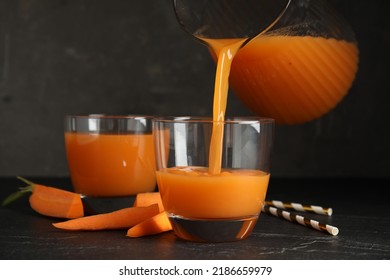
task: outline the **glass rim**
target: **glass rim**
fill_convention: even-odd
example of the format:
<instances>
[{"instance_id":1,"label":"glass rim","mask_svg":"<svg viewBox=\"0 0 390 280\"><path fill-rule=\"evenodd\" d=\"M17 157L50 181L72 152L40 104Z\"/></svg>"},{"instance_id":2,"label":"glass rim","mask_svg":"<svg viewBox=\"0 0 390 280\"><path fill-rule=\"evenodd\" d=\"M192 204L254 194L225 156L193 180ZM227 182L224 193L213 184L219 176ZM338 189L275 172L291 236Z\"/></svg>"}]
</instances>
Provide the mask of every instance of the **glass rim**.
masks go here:
<instances>
[{"instance_id":1,"label":"glass rim","mask_svg":"<svg viewBox=\"0 0 390 280\"><path fill-rule=\"evenodd\" d=\"M223 121L214 121L212 117L192 116L161 116L153 118L153 123L214 123L219 124L217 123L230 124L251 124L255 123L270 124L274 124L275 120L269 117L247 116L236 116L228 117Z\"/></svg>"},{"instance_id":2,"label":"glass rim","mask_svg":"<svg viewBox=\"0 0 390 280\"><path fill-rule=\"evenodd\" d=\"M102 119L100 120L109 119L126 119L124 120L131 119L152 119L156 117L152 115L132 114L67 114L63 117L66 119L71 119L69 118L78 119Z\"/></svg>"},{"instance_id":3,"label":"glass rim","mask_svg":"<svg viewBox=\"0 0 390 280\"><path fill-rule=\"evenodd\" d=\"M90 114L88 115L65 115L64 120L64 131L67 132L83 133L110 134L147 134L151 133L153 124L152 121L154 117L147 115L139 115L101 114Z\"/></svg>"}]
</instances>

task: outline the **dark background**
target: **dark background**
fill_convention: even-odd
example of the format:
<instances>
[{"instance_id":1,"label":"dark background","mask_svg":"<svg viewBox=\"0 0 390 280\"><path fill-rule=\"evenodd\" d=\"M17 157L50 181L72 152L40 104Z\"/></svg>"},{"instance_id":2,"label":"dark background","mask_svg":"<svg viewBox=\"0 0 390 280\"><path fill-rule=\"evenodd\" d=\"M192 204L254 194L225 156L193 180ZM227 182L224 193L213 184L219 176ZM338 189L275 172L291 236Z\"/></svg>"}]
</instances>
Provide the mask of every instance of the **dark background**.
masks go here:
<instances>
[{"instance_id":1,"label":"dark background","mask_svg":"<svg viewBox=\"0 0 390 280\"><path fill-rule=\"evenodd\" d=\"M215 72L215 65L206 48L181 30L175 18L171 0L0 0L0 176L40 176L59 177L68 176L63 139L63 118L65 114L76 113L147 114L160 115L211 115L212 100ZM272 171L274 177L388 177L390 165L390 125L389 89L390 40L389 23L386 1L334 0L331 1L350 23L356 34L360 51L360 62L357 77L349 93L335 109L319 119L302 125L277 126ZM231 92L227 115L247 115L251 114Z\"/></svg>"}]
</instances>

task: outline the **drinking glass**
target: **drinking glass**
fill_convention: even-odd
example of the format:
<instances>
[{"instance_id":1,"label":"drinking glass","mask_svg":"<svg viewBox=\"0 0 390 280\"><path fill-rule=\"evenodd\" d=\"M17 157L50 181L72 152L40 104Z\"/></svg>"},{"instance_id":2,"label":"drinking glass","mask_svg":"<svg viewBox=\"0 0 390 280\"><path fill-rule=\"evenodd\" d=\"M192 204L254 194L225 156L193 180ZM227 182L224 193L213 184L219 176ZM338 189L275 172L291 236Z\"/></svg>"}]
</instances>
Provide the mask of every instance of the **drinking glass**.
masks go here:
<instances>
[{"instance_id":1,"label":"drinking glass","mask_svg":"<svg viewBox=\"0 0 390 280\"><path fill-rule=\"evenodd\" d=\"M241 240L249 236L259 218L266 194L270 175L270 162L273 143L274 125L274 119L252 117L231 118L221 122L213 122L211 118L193 117L160 117L153 120L153 130L156 148L157 182L164 207L172 224L174 233L180 238L191 241L206 242L223 242ZM215 138L215 131L222 132L219 136Z\"/></svg>"},{"instance_id":2,"label":"drinking glass","mask_svg":"<svg viewBox=\"0 0 390 280\"><path fill-rule=\"evenodd\" d=\"M130 206L131 202L128 198L134 196L140 192L147 192L155 190L156 186L155 167L155 157L152 130L152 116L90 114L92 115L65 115L65 142L67 162L73 187L76 192L81 194L84 200L89 202L92 212L104 212L123 207L123 202Z\"/></svg>"}]
</instances>

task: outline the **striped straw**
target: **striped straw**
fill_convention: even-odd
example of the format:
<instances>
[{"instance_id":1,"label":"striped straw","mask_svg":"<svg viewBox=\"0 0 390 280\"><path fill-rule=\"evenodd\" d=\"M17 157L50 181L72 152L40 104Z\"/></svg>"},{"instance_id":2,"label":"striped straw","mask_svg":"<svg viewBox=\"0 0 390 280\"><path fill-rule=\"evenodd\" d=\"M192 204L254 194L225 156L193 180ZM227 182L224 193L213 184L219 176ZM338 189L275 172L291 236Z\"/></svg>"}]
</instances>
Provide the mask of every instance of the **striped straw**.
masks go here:
<instances>
[{"instance_id":1,"label":"striped straw","mask_svg":"<svg viewBox=\"0 0 390 280\"><path fill-rule=\"evenodd\" d=\"M285 209L292 209L298 211L305 212L309 212L318 214L331 216L333 212L332 208L327 208L315 205L304 205L299 203L291 202L284 202L277 200L272 200L270 201L265 201L266 205L271 206L278 208Z\"/></svg>"},{"instance_id":2,"label":"striped straw","mask_svg":"<svg viewBox=\"0 0 390 280\"><path fill-rule=\"evenodd\" d=\"M339 233L339 229L336 227L327 224L321 223L315 220L310 219L299 215L294 214L285 210L283 210L276 208L272 206L264 205L262 209L263 212L271 214L278 217L283 218L291 222L294 222L310 228L317 229L315 230L326 232L330 234L335 236Z\"/></svg>"}]
</instances>

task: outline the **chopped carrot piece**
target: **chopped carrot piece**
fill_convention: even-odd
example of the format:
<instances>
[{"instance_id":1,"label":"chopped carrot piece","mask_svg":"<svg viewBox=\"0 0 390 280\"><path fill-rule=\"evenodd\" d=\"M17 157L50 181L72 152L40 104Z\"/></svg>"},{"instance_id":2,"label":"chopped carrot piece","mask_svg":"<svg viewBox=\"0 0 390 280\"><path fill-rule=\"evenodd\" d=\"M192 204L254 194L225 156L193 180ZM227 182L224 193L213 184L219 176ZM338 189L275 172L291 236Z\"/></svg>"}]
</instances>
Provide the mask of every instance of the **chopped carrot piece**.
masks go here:
<instances>
[{"instance_id":1,"label":"chopped carrot piece","mask_svg":"<svg viewBox=\"0 0 390 280\"><path fill-rule=\"evenodd\" d=\"M29 200L31 208L37 212L43 215L59 218L69 218L67 219L78 218L84 216L84 210L81 198L79 194L61 189L34 183L21 177L16 177L28 185L19 189L20 190L11 194L2 202L2 206L6 206L27 193L31 193Z\"/></svg>"},{"instance_id":2,"label":"chopped carrot piece","mask_svg":"<svg viewBox=\"0 0 390 280\"><path fill-rule=\"evenodd\" d=\"M53 223L53 226L60 229L69 230L83 230L87 231L106 230L123 229L131 227L159 213L159 209L157 204L154 204L147 207L131 207L125 208L111 212L102 214L98 214L69 220L62 222Z\"/></svg>"},{"instance_id":3,"label":"chopped carrot piece","mask_svg":"<svg viewBox=\"0 0 390 280\"><path fill-rule=\"evenodd\" d=\"M163 206L161 197L159 192L147 192L143 193L138 193L136 196L135 202L134 202L133 206L138 207L145 207L155 203L158 204L160 213L161 212L164 211L164 207Z\"/></svg>"},{"instance_id":4,"label":"chopped carrot piece","mask_svg":"<svg viewBox=\"0 0 390 280\"><path fill-rule=\"evenodd\" d=\"M39 213L43 215L60 218L66 218L71 219L78 218L84 216L84 211L83 206L80 195L72 192L59 189L42 185L34 184L33 192L29 198L29 202L32 209Z\"/></svg>"},{"instance_id":5,"label":"chopped carrot piece","mask_svg":"<svg viewBox=\"0 0 390 280\"><path fill-rule=\"evenodd\" d=\"M135 238L138 237L150 235L154 235L159 233L166 232L172 230L172 226L170 222L166 212L164 211L165 212L160 212L160 213L130 228L127 232L127 236Z\"/></svg>"}]
</instances>

